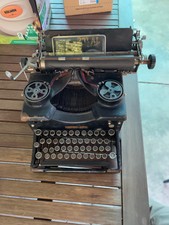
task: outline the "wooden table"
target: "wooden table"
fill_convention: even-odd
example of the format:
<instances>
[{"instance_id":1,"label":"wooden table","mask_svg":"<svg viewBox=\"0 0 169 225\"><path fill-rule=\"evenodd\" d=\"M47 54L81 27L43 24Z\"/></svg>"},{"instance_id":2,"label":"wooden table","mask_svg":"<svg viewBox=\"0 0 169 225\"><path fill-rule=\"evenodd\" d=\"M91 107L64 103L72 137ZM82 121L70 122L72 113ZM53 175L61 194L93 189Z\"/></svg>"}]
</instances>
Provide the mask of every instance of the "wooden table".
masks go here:
<instances>
[{"instance_id":1,"label":"wooden table","mask_svg":"<svg viewBox=\"0 0 169 225\"><path fill-rule=\"evenodd\" d=\"M124 86L126 95L127 115L128 119L124 124L122 130L122 160L123 167L121 173L109 174L57 174L33 173L30 168L32 137L32 133L28 125L20 121L20 114L23 102L22 92L26 82L23 75L16 82L8 80L4 74L4 70L9 70L16 74L20 69L18 63L21 56L30 56L34 50L36 46L13 46L1 45L0 48L0 220L2 225L36 225L75 224L84 225L88 224L125 225L149 225L149 214L146 177L141 127L137 79L137 75L129 75L124 78ZM112 13L107 13L100 15L92 15L77 17L73 17L67 20L64 15L62 0L58 0L56 4L52 3L53 12L51 22L51 29L71 29L76 28L79 24L84 28L90 24L93 28L104 27L129 27L132 23L131 9L130 0L114 0L114 8Z\"/></svg>"}]
</instances>

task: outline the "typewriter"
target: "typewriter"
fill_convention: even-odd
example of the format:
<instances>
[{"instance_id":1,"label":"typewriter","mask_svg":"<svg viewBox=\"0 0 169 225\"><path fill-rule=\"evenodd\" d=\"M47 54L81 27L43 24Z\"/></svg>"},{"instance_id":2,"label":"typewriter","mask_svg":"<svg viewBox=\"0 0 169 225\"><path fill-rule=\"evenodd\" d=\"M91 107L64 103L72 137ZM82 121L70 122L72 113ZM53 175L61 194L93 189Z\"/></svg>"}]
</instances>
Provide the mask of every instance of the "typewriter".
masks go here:
<instances>
[{"instance_id":1,"label":"typewriter","mask_svg":"<svg viewBox=\"0 0 169 225\"><path fill-rule=\"evenodd\" d=\"M143 38L140 37L140 32L132 30L131 28L123 28L123 29L83 30L71 30L47 31L39 35L39 45L37 51L33 54L31 58L25 58L21 60L23 68L19 74L13 77L10 72L6 72L7 76L15 80L20 74L26 70L32 71L29 78L28 83L24 90L24 101L21 119L29 124L33 131L33 145L31 166L35 172L111 172L121 170L121 146L120 131L123 123L126 119L125 98L123 87L123 76L132 73L136 73L140 64L147 64L149 69L153 69L155 65L156 59L154 55L150 55L148 58L142 54L142 48Z\"/></svg>"}]
</instances>

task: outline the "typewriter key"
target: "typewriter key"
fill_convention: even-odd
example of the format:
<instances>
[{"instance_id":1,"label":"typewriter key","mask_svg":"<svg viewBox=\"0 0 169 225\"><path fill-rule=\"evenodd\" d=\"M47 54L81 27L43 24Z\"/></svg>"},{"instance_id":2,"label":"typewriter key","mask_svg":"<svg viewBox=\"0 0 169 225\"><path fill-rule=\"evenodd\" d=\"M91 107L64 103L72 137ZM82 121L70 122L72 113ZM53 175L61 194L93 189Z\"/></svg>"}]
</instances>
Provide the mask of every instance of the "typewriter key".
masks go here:
<instances>
[{"instance_id":1,"label":"typewriter key","mask_svg":"<svg viewBox=\"0 0 169 225\"><path fill-rule=\"evenodd\" d=\"M113 129L109 129L108 132L109 136L114 136L115 132Z\"/></svg>"},{"instance_id":2,"label":"typewriter key","mask_svg":"<svg viewBox=\"0 0 169 225\"><path fill-rule=\"evenodd\" d=\"M80 151L83 151L81 152L85 151L85 146L81 145L83 146L80 146Z\"/></svg>"},{"instance_id":3,"label":"typewriter key","mask_svg":"<svg viewBox=\"0 0 169 225\"><path fill-rule=\"evenodd\" d=\"M55 150L56 152L60 151L60 146L55 146Z\"/></svg>"},{"instance_id":4,"label":"typewriter key","mask_svg":"<svg viewBox=\"0 0 169 225\"><path fill-rule=\"evenodd\" d=\"M102 154L102 158L105 159L107 159L108 155L106 154Z\"/></svg>"},{"instance_id":5,"label":"typewriter key","mask_svg":"<svg viewBox=\"0 0 169 225\"><path fill-rule=\"evenodd\" d=\"M94 138L92 138L91 141L92 144L96 144L96 139Z\"/></svg>"},{"instance_id":6,"label":"typewriter key","mask_svg":"<svg viewBox=\"0 0 169 225\"><path fill-rule=\"evenodd\" d=\"M57 130L56 133L57 136L61 136L62 133L61 130Z\"/></svg>"},{"instance_id":7,"label":"typewriter key","mask_svg":"<svg viewBox=\"0 0 169 225\"><path fill-rule=\"evenodd\" d=\"M35 142L34 145L35 148L38 148L40 146L39 142Z\"/></svg>"},{"instance_id":8,"label":"typewriter key","mask_svg":"<svg viewBox=\"0 0 169 225\"><path fill-rule=\"evenodd\" d=\"M35 155L36 159L41 159L42 157L42 153L41 152L37 152Z\"/></svg>"},{"instance_id":9,"label":"typewriter key","mask_svg":"<svg viewBox=\"0 0 169 225\"><path fill-rule=\"evenodd\" d=\"M88 136L92 136L93 135L93 131L91 130L90 130L87 132Z\"/></svg>"},{"instance_id":10,"label":"typewriter key","mask_svg":"<svg viewBox=\"0 0 169 225\"><path fill-rule=\"evenodd\" d=\"M77 146L74 146L74 151L79 151L79 146L75 145Z\"/></svg>"},{"instance_id":11,"label":"typewriter key","mask_svg":"<svg viewBox=\"0 0 169 225\"><path fill-rule=\"evenodd\" d=\"M106 145L110 143L110 140L108 139L104 139L104 144L106 144Z\"/></svg>"},{"instance_id":12,"label":"typewriter key","mask_svg":"<svg viewBox=\"0 0 169 225\"><path fill-rule=\"evenodd\" d=\"M40 139L40 144L44 145L43 144L45 143L45 139L43 138Z\"/></svg>"},{"instance_id":13,"label":"typewriter key","mask_svg":"<svg viewBox=\"0 0 169 225\"><path fill-rule=\"evenodd\" d=\"M64 153L64 159L68 160L70 156L67 152L65 155Z\"/></svg>"},{"instance_id":14,"label":"typewriter key","mask_svg":"<svg viewBox=\"0 0 169 225\"><path fill-rule=\"evenodd\" d=\"M91 146L88 145L86 148L87 151L91 151L92 147L91 149Z\"/></svg>"},{"instance_id":15,"label":"typewriter key","mask_svg":"<svg viewBox=\"0 0 169 225\"><path fill-rule=\"evenodd\" d=\"M67 148L67 149L69 152L73 150L73 148L70 144Z\"/></svg>"},{"instance_id":16,"label":"typewriter key","mask_svg":"<svg viewBox=\"0 0 169 225\"><path fill-rule=\"evenodd\" d=\"M52 142L52 139L48 138L46 141L46 142L49 146Z\"/></svg>"},{"instance_id":17,"label":"typewriter key","mask_svg":"<svg viewBox=\"0 0 169 225\"><path fill-rule=\"evenodd\" d=\"M73 130L69 130L69 136L73 136L74 135L74 131Z\"/></svg>"},{"instance_id":18,"label":"typewriter key","mask_svg":"<svg viewBox=\"0 0 169 225\"><path fill-rule=\"evenodd\" d=\"M53 130L51 130L50 133L51 136L55 136L55 131Z\"/></svg>"},{"instance_id":19,"label":"typewriter key","mask_svg":"<svg viewBox=\"0 0 169 225\"><path fill-rule=\"evenodd\" d=\"M96 159L99 159L97 160L101 159L101 154L96 154Z\"/></svg>"},{"instance_id":20,"label":"typewriter key","mask_svg":"<svg viewBox=\"0 0 169 225\"><path fill-rule=\"evenodd\" d=\"M99 130L95 130L94 132L94 136L97 136L95 137L99 136L100 132Z\"/></svg>"},{"instance_id":21,"label":"typewriter key","mask_svg":"<svg viewBox=\"0 0 169 225\"><path fill-rule=\"evenodd\" d=\"M61 153L60 152L57 156L58 159L62 159L63 158L63 154Z\"/></svg>"},{"instance_id":22,"label":"typewriter key","mask_svg":"<svg viewBox=\"0 0 169 225\"><path fill-rule=\"evenodd\" d=\"M85 137L84 142L85 144L89 144L90 143L90 139L86 138Z\"/></svg>"},{"instance_id":23,"label":"typewriter key","mask_svg":"<svg viewBox=\"0 0 169 225\"><path fill-rule=\"evenodd\" d=\"M105 149L107 152L111 151L111 147L110 146L106 146Z\"/></svg>"},{"instance_id":24,"label":"typewriter key","mask_svg":"<svg viewBox=\"0 0 169 225\"><path fill-rule=\"evenodd\" d=\"M105 136L106 134L107 133L103 130L101 130L100 133L101 136Z\"/></svg>"},{"instance_id":25,"label":"typewriter key","mask_svg":"<svg viewBox=\"0 0 169 225\"><path fill-rule=\"evenodd\" d=\"M56 154L54 153L52 154L51 155L51 159L56 159Z\"/></svg>"},{"instance_id":26,"label":"typewriter key","mask_svg":"<svg viewBox=\"0 0 169 225\"><path fill-rule=\"evenodd\" d=\"M55 149L52 147L50 147L49 150L50 153L53 153Z\"/></svg>"},{"instance_id":27,"label":"typewriter key","mask_svg":"<svg viewBox=\"0 0 169 225\"><path fill-rule=\"evenodd\" d=\"M75 133L76 136L79 136L80 135L80 131L78 130L76 130Z\"/></svg>"},{"instance_id":28,"label":"typewriter key","mask_svg":"<svg viewBox=\"0 0 169 225\"><path fill-rule=\"evenodd\" d=\"M48 153L47 152L44 156L44 157L47 161L50 157L50 154Z\"/></svg>"},{"instance_id":29,"label":"typewriter key","mask_svg":"<svg viewBox=\"0 0 169 225\"><path fill-rule=\"evenodd\" d=\"M67 150L66 146L64 144L61 148L61 151L64 152Z\"/></svg>"},{"instance_id":30,"label":"typewriter key","mask_svg":"<svg viewBox=\"0 0 169 225\"><path fill-rule=\"evenodd\" d=\"M46 147L44 147L42 151L45 153L49 152L48 151L48 148Z\"/></svg>"},{"instance_id":31,"label":"typewriter key","mask_svg":"<svg viewBox=\"0 0 169 225\"><path fill-rule=\"evenodd\" d=\"M72 153L74 154L71 154L71 159L74 159L72 160L76 159L76 154Z\"/></svg>"},{"instance_id":32,"label":"typewriter key","mask_svg":"<svg viewBox=\"0 0 169 225\"><path fill-rule=\"evenodd\" d=\"M66 144L69 144L67 145L71 144L71 139L69 138L66 139Z\"/></svg>"},{"instance_id":33,"label":"typewriter key","mask_svg":"<svg viewBox=\"0 0 169 225\"><path fill-rule=\"evenodd\" d=\"M116 158L116 154L113 152L112 151L109 155L109 156L111 159L115 159Z\"/></svg>"},{"instance_id":34,"label":"typewriter key","mask_svg":"<svg viewBox=\"0 0 169 225\"><path fill-rule=\"evenodd\" d=\"M59 141L60 144L64 144L64 142L65 142L63 138L62 137Z\"/></svg>"},{"instance_id":35,"label":"typewriter key","mask_svg":"<svg viewBox=\"0 0 169 225\"><path fill-rule=\"evenodd\" d=\"M98 146L93 146L93 150L94 152L98 151Z\"/></svg>"},{"instance_id":36,"label":"typewriter key","mask_svg":"<svg viewBox=\"0 0 169 225\"><path fill-rule=\"evenodd\" d=\"M86 136L87 133L86 130L82 130L81 133L82 136Z\"/></svg>"},{"instance_id":37,"label":"typewriter key","mask_svg":"<svg viewBox=\"0 0 169 225\"><path fill-rule=\"evenodd\" d=\"M82 154L80 153L77 154L77 159L82 159Z\"/></svg>"},{"instance_id":38,"label":"typewriter key","mask_svg":"<svg viewBox=\"0 0 169 225\"><path fill-rule=\"evenodd\" d=\"M84 159L88 159L88 154L84 153L83 156Z\"/></svg>"},{"instance_id":39,"label":"typewriter key","mask_svg":"<svg viewBox=\"0 0 169 225\"><path fill-rule=\"evenodd\" d=\"M99 149L100 152L103 152L104 150L104 146L100 146Z\"/></svg>"},{"instance_id":40,"label":"typewriter key","mask_svg":"<svg viewBox=\"0 0 169 225\"><path fill-rule=\"evenodd\" d=\"M89 159L94 159L95 158L95 154L91 153L89 157L91 158Z\"/></svg>"},{"instance_id":41,"label":"typewriter key","mask_svg":"<svg viewBox=\"0 0 169 225\"><path fill-rule=\"evenodd\" d=\"M79 138L78 141L79 144L83 144L83 139L81 138Z\"/></svg>"},{"instance_id":42,"label":"typewriter key","mask_svg":"<svg viewBox=\"0 0 169 225\"><path fill-rule=\"evenodd\" d=\"M64 130L62 133L63 136L67 136L68 134L67 130Z\"/></svg>"},{"instance_id":43,"label":"typewriter key","mask_svg":"<svg viewBox=\"0 0 169 225\"><path fill-rule=\"evenodd\" d=\"M98 144L102 144L103 143L103 139L99 138L97 141Z\"/></svg>"},{"instance_id":44,"label":"typewriter key","mask_svg":"<svg viewBox=\"0 0 169 225\"><path fill-rule=\"evenodd\" d=\"M54 145L58 144L58 139L56 137L54 140L53 138L53 143Z\"/></svg>"},{"instance_id":45,"label":"typewriter key","mask_svg":"<svg viewBox=\"0 0 169 225\"><path fill-rule=\"evenodd\" d=\"M43 133L44 136L48 136L49 135L49 131L48 130L44 130Z\"/></svg>"},{"instance_id":46,"label":"typewriter key","mask_svg":"<svg viewBox=\"0 0 169 225\"><path fill-rule=\"evenodd\" d=\"M35 129L35 135L40 136L42 134L42 130L41 129L37 129L36 131Z\"/></svg>"},{"instance_id":47,"label":"typewriter key","mask_svg":"<svg viewBox=\"0 0 169 225\"><path fill-rule=\"evenodd\" d=\"M72 139L72 144L75 144L73 145L77 144L77 139L73 138Z\"/></svg>"}]
</instances>

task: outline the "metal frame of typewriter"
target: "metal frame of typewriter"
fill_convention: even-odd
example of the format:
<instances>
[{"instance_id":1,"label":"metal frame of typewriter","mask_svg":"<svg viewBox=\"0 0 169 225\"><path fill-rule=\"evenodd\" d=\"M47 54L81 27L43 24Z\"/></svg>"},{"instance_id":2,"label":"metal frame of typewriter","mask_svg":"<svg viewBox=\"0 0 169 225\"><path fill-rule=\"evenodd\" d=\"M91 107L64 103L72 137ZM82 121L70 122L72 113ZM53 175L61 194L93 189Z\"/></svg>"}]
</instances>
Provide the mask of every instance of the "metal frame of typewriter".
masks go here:
<instances>
[{"instance_id":1,"label":"metal frame of typewriter","mask_svg":"<svg viewBox=\"0 0 169 225\"><path fill-rule=\"evenodd\" d=\"M14 78L11 73L7 71L5 75L14 80L26 70L32 71L27 85L24 90L24 103L21 120L28 122L34 133L34 141L32 157L32 166L34 171L45 172L51 171L58 172L102 172L117 171L121 169L121 154L120 131L122 124L126 120L125 99L123 90L123 75L136 73L140 64L147 64L149 69L153 69L157 60L153 54L148 57L143 55L142 50L144 37L140 38L140 31L135 31L130 28L118 29L88 30L48 31L39 35L39 46L36 52L29 58L21 59L22 69ZM108 137L109 129L115 131L116 149L116 157L103 162L101 160L96 163L91 152L88 155L90 159L84 162L82 161L74 160L74 165L68 160L63 159L51 160L49 164L41 163L46 160L36 159L42 157L38 150L44 145L38 143L43 138L39 139L39 136L47 130L50 132L60 130L68 134L71 129L75 131L80 129L80 137L82 140L82 130L91 130L93 139L95 130L101 132L102 128L106 130L105 138L109 138L109 142L111 137ZM52 48L51 37L58 35L61 36L83 35L84 34L92 35L101 34L107 37L106 53L95 54L92 50L89 54L81 55L70 55L58 56L53 53ZM62 99L62 96L70 92L64 92L65 88L71 91L71 89L66 88L72 86L78 87L80 86L84 88L84 95L88 93L88 98L91 98L90 109L85 108L84 110L76 112L76 104L70 113L62 108L64 107L56 105L58 98ZM84 153L80 153L79 158L84 157ZM49 138L53 143L52 135L49 134ZM51 148L51 154L55 150ZM109 158L111 158L111 153L108 154ZM57 140L62 141L58 136ZM75 152L72 152L72 158Z\"/></svg>"}]
</instances>

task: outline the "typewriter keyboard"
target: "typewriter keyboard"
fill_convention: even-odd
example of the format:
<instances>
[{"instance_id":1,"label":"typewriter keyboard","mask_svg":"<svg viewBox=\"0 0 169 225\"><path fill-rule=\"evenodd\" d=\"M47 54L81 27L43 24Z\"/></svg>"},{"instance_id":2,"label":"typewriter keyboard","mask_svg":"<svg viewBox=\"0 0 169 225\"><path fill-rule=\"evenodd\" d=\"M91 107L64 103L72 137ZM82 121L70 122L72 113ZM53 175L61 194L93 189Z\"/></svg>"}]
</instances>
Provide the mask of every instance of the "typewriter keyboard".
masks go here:
<instances>
[{"instance_id":1,"label":"typewriter keyboard","mask_svg":"<svg viewBox=\"0 0 169 225\"><path fill-rule=\"evenodd\" d=\"M115 132L113 129L103 130L104 129L88 130L44 130L38 129L34 131L35 136L34 137L33 150L34 148L34 161L36 165L47 166L63 165L67 165L74 166L74 165L83 166L89 163L91 166L93 162L95 166L100 165L101 162L107 162L109 165L111 161L116 159L116 155L115 136Z\"/></svg>"}]
</instances>

